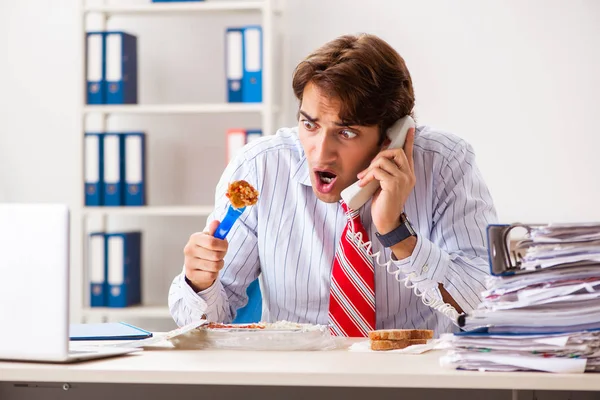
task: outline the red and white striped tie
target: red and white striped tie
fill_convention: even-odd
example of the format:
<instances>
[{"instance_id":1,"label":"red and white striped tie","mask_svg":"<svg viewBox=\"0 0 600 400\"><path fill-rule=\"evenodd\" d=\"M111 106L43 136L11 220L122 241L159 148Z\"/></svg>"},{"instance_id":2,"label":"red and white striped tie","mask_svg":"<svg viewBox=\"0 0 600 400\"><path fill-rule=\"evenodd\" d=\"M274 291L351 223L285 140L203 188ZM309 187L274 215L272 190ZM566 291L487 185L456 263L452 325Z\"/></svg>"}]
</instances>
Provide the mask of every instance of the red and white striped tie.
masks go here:
<instances>
[{"instance_id":1,"label":"red and white striped tie","mask_svg":"<svg viewBox=\"0 0 600 400\"><path fill-rule=\"evenodd\" d=\"M375 307L375 292L373 260L368 251L356 245L355 240L356 233L361 232L363 243L369 240L366 232L360 220L358 211L350 210L345 203L341 201L342 207L348 219L337 248L332 270L330 296L329 317L331 334L335 336L360 337L368 337L368 332L375 329L376 318Z\"/></svg>"}]
</instances>

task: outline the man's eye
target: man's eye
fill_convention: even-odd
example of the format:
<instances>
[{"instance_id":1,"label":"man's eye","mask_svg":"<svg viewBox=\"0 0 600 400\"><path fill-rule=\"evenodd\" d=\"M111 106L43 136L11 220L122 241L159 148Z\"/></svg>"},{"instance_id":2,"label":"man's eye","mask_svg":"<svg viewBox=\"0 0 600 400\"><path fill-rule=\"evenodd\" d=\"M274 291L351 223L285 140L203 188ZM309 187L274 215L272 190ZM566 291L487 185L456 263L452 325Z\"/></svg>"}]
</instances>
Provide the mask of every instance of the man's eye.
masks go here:
<instances>
[{"instance_id":1,"label":"man's eye","mask_svg":"<svg viewBox=\"0 0 600 400\"><path fill-rule=\"evenodd\" d=\"M357 136L357 134L351 131L347 130L342 130L340 134L346 139L351 139Z\"/></svg>"},{"instance_id":2,"label":"man's eye","mask_svg":"<svg viewBox=\"0 0 600 400\"><path fill-rule=\"evenodd\" d=\"M315 129L316 128L316 124L313 122L306 120L302 120L303 125L306 130L311 131Z\"/></svg>"}]
</instances>

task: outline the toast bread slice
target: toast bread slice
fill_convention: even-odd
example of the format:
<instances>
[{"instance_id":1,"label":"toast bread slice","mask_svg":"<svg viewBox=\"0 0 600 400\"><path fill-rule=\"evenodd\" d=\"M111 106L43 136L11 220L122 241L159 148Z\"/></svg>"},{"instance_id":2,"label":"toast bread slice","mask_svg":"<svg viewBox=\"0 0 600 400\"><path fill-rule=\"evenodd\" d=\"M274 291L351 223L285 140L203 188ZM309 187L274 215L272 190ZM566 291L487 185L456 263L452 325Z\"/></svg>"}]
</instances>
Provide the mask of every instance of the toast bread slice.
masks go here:
<instances>
[{"instance_id":1,"label":"toast bread slice","mask_svg":"<svg viewBox=\"0 0 600 400\"><path fill-rule=\"evenodd\" d=\"M369 339L374 340L395 340L418 339L433 339L433 330L404 329L380 329L382 330L369 331Z\"/></svg>"},{"instance_id":2,"label":"toast bread slice","mask_svg":"<svg viewBox=\"0 0 600 400\"><path fill-rule=\"evenodd\" d=\"M402 339L400 340L373 340L370 342L372 350L377 351L381 351L398 349L402 349L412 345L426 344L428 339Z\"/></svg>"}]
</instances>

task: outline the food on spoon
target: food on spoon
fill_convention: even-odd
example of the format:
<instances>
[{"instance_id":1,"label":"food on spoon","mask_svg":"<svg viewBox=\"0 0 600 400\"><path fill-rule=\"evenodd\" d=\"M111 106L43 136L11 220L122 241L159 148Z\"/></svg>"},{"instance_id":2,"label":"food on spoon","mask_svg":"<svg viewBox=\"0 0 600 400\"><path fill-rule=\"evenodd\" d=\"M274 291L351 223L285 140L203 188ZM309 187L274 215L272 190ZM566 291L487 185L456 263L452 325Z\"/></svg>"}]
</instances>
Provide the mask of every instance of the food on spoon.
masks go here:
<instances>
[{"instance_id":1,"label":"food on spoon","mask_svg":"<svg viewBox=\"0 0 600 400\"><path fill-rule=\"evenodd\" d=\"M243 180L238 180L240 181L235 181L229 184L228 191L226 194L234 208L241 208L246 206L250 206L256 204L258 197L258 191L251 185L247 181Z\"/></svg>"}]
</instances>

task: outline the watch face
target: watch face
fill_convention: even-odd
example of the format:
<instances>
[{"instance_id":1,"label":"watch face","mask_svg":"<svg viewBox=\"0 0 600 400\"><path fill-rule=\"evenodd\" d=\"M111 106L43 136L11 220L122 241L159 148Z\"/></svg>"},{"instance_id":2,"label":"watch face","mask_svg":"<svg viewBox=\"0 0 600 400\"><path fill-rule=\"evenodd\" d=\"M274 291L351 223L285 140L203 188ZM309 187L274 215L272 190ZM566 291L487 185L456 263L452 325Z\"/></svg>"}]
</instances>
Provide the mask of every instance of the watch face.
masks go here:
<instances>
[{"instance_id":1,"label":"watch face","mask_svg":"<svg viewBox=\"0 0 600 400\"><path fill-rule=\"evenodd\" d=\"M405 223L407 221L407 217L405 213L403 211L400 216L400 219L401 223Z\"/></svg>"},{"instance_id":2,"label":"watch face","mask_svg":"<svg viewBox=\"0 0 600 400\"><path fill-rule=\"evenodd\" d=\"M406 220L405 224L407 228L412 236L416 235L416 234L412 226L408 220Z\"/></svg>"},{"instance_id":3,"label":"watch face","mask_svg":"<svg viewBox=\"0 0 600 400\"><path fill-rule=\"evenodd\" d=\"M410 234L414 236L416 234L412 226L405 213L402 213L401 216L401 221L407 228Z\"/></svg>"}]
</instances>

